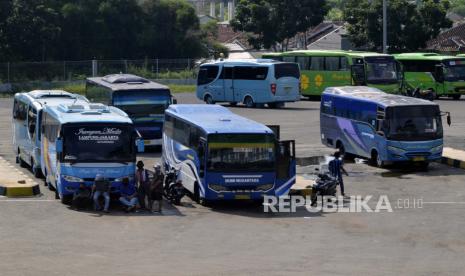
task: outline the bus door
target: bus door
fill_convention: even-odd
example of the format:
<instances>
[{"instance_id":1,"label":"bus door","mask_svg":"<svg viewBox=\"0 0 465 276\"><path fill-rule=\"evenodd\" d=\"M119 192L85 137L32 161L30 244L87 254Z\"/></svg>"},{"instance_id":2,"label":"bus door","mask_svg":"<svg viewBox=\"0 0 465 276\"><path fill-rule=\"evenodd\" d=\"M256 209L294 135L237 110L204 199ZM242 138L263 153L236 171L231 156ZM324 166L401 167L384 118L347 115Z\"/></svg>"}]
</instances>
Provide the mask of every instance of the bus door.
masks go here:
<instances>
[{"instance_id":1,"label":"bus door","mask_svg":"<svg viewBox=\"0 0 465 276\"><path fill-rule=\"evenodd\" d=\"M353 85L357 86L360 85L366 85L366 80L365 67L363 59L359 58L355 58L354 61L355 64L351 66L351 71L352 81Z\"/></svg>"},{"instance_id":2,"label":"bus door","mask_svg":"<svg viewBox=\"0 0 465 276\"><path fill-rule=\"evenodd\" d=\"M27 162L29 162L32 155L33 149L35 145L36 141L35 142L36 136L36 129L37 115L37 111L34 107L30 105L28 108L27 117L27 137L26 142L24 145L24 149L27 156L28 157Z\"/></svg>"},{"instance_id":3,"label":"bus door","mask_svg":"<svg viewBox=\"0 0 465 276\"><path fill-rule=\"evenodd\" d=\"M233 67L228 67L224 66L222 72L223 82L224 96L224 100L228 102L236 102L234 92L234 86L233 71Z\"/></svg>"},{"instance_id":4,"label":"bus door","mask_svg":"<svg viewBox=\"0 0 465 276\"><path fill-rule=\"evenodd\" d=\"M295 174L295 140L287 140L285 141L279 141L277 151L277 165L276 176L277 180L286 180L292 178Z\"/></svg>"}]
</instances>

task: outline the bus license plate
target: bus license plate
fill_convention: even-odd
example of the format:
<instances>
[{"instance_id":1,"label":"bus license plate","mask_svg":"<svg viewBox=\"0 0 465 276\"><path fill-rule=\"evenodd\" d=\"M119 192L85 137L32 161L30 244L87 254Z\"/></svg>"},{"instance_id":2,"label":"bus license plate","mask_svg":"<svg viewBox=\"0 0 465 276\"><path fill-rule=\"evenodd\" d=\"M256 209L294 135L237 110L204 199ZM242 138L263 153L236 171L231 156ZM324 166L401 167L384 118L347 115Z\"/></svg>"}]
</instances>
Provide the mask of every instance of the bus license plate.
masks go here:
<instances>
[{"instance_id":1,"label":"bus license plate","mask_svg":"<svg viewBox=\"0 0 465 276\"><path fill-rule=\"evenodd\" d=\"M425 157L413 157L413 159L411 160L416 161L425 161Z\"/></svg>"},{"instance_id":2,"label":"bus license plate","mask_svg":"<svg viewBox=\"0 0 465 276\"><path fill-rule=\"evenodd\" d=\"M249 196L251 195L235 195L235 199L244 200L252 198Z\"/></svg>"},{"instance_id":3,"label":"bus license plate","mask_svg":"<svg viewBox=\"0 0 465 276\"><path fill-rule=\"evenodd\" d=\"M151 143L151 141L149 140L144 140L144 145L150 145Z\"/></svg>"}]
</instances>

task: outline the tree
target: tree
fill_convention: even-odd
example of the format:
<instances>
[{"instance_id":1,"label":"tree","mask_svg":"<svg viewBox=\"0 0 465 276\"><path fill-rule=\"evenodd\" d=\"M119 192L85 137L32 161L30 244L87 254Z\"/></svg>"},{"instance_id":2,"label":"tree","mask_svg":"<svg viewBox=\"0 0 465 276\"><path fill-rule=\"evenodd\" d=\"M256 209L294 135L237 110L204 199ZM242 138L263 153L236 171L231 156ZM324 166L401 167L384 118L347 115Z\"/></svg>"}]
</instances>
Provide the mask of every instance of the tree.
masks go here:
<instances>
[{"instance_id":1,"label":"tree","mask_svg":"<svg viewBox=\"0 0 465 276\"><path fill-rule=\"evenodd\" d=\"M248 40L251 45L257 49L264 48L268 49L274 47L280 42L283 46L283 50L287 49L288 40L293 37L299 32L303 32L312 26L315 26L321 22L328 11L328 7L325 0L289 0L285 1L279 0L241 0L236 7L236 17L231 23L232 27L237 31L242 31L250 33Z\"/></svg>"},{"instance_id":2,"label":"tree","mask_svg":"<svg viewBox=\"0 0 465 276\"><path fill-rule=\"evenodd\" d=\"M446 1L425 0L418 6L413 2L406 0L388 0L387 26L388 50L392 52L415 51L425 47L427 41L437 36L441 29L451 27L451 22L445 17L450 4ZM348 28L349 37L355 46L380 51L382 47L382 0L373 0L370 4L369 0L348 0L344 10L344 19L349 23Z\"/></svg>"},{"instance_id":3,"label":"tree","mask_svg":"<svg viewBox=\"0 0 465 276\"><path fill-rule=\"evenodd\" d=\"M206 55L206 49L202 43L202 35L200 29L200 24L194 8L184 0L149 0L143 3L144 17L144 28L141 35L141 43L145 53L155 57L173 58L180 57L198 57Z\"/></svg>"}]
</instances>

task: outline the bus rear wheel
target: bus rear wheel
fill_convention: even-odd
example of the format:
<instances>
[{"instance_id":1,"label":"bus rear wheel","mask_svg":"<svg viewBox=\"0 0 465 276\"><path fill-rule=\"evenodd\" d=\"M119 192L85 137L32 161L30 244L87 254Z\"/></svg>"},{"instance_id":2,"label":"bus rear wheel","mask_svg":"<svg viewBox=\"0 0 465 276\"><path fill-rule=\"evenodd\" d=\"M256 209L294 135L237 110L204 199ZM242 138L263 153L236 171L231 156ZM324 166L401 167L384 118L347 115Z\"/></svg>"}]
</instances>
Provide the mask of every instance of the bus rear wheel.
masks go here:
<instances>
[{"instance_id":1,"label":"bus rear wheel","mask_svg":"<svg viewBox=\"0 0 465 276\"><path fill-rule=\"evenodd\" d=\"M245 104L247 108L254 108L255 106L255 104L252 98L253 97L247 96L244 100L244 104Z\"/></svg>"},{"instance_id":2,"label":"bus rear wheel","mask_svg":"<svg viewBox=\"0 0 465 276\"><path fill-rule=\"evenodd\" d=\"M27 163L21 158L20 150L18 148L18 154L17 159L20 166L20 167L25 168L27 167Z\"/></svg>"},{"instance_id":3,"label":"bus rear wheel","mask_svg":"<svg viewBox=\"0 0 465 276\"><path fill-rule=\"evenodd\" d=\"M380 156L377 151L374 150L371 155L371 163L377 167L382 168L384 166L384 162L382 161Z\"/></svg>"},{"instance_id":4,"label":"bus rear wheel","mask_svg":"<svg viewBox=\"0 0 465 276\"><path fill-rule=\"evenodd\" d=\"M452 96L453 100L458 100L462 97L461 96L460 94L455 94L453 95Z\"/></svg>"},{"instance_id":5,"label":"bus rear wheel","mask_svg":"<svg viewBox=\"0 0 465 276\"><path fill-rule=\"evenodd\" d=\"M215 103L210 95L206 95L204 99L205 103L208 104L215 104Z\"/></svg>"},{"instance_id":6,"label":"bus rear wheel","mask_svg":"<svg viewBox=\"0 0 465 276\"><path fill-rule=\"evenodd\" d=\"M41 178L42 176L42 174L40 168L38 168L35 164L34 158L33 160L31 157L31 169L33 173L33 175L37 178Z\"/></svg>"}]
</instances>

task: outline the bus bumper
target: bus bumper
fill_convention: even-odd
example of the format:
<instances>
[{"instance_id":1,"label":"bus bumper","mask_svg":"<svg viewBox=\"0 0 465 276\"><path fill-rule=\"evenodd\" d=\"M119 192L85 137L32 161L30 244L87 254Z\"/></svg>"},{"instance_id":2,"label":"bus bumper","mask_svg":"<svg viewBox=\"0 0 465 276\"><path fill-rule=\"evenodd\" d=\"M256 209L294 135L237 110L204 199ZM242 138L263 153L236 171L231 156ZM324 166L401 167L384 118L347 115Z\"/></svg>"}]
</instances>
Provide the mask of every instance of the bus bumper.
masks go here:
<instances>
[{"instance_id":1,"label":"bus bumper","mask_svg":"<svg viewBox=\"0 0 465 276\"><path fill-rule=\"evenodd\" d=\"M162 145L162 139L153 139L149 140L144 140L144 146L158 146Z\"/></svg>"}]
</instances>

